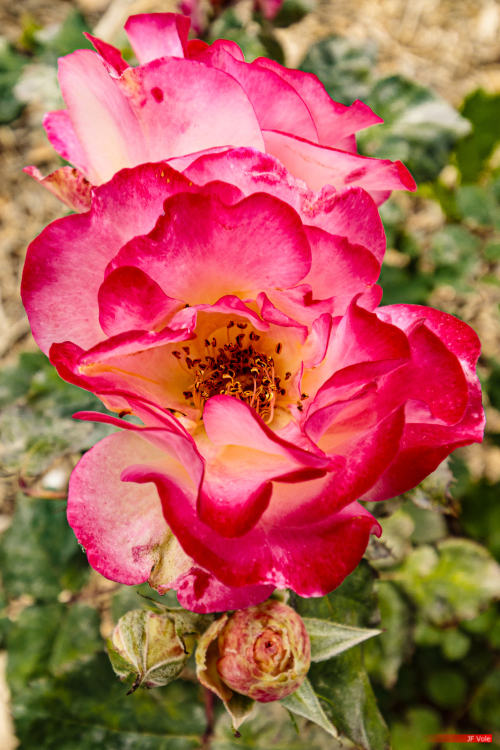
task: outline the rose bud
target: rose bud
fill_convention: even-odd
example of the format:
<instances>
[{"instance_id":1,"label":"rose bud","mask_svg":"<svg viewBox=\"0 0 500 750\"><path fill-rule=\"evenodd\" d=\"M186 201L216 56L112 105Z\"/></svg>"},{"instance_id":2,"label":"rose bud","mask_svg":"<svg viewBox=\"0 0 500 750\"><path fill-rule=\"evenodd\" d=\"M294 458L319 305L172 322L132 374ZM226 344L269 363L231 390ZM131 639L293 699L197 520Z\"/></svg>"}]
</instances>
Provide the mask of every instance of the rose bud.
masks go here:
<instances>
[{"instance_id":1,"label":"rose bud","mask_svg":"<svg viewBox=\"0 0 500 750\"><path fill-rule=\"evenodd\" d=\"M136 678L129 693L141 686L148 688L163 686L174 680L182 670L188 657L184 644L177 633L173 619L167 615L145 610L132 610L120 618L108 643L108 652L114 671L123 680L133 673Z\"/></svg>"},{"instance_id":2,"label":"rose bud","mask_svg":"<svg viewBox=\"0 0 500 750\"><path fill-rule=\"evenodd\" d=\"M200 639L197 655L198 673L201 682L218 694L227 693L227 688L261 702L268 702L281 699L294 692L304 680L310 665L310 641L300 616L290 607L275 600L269 600L260 605L235 612L232 616L216 621ZM214 660L216 660L217 680L212 677Z\"/></svg>"}]
</instances>

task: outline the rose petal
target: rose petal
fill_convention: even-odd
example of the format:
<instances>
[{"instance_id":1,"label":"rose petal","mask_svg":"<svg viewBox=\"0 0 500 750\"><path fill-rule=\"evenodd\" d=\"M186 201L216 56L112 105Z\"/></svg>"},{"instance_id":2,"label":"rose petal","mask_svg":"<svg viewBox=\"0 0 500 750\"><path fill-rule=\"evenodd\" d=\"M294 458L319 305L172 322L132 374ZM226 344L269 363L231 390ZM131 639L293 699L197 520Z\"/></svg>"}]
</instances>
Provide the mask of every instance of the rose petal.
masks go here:
<instances>
[{"instance_id":1,"label":"rose petal","mask_svg":"<svg viewBox=\"0 0 500 750\"><path fill-rule=\"evenodd\" d=\"M284 79L272 70L237 60L223 48L218 39L198 55L197 59L230 75L240 84L251 102L257 116L261 129L280 130L287 129L293 122L293 130L295 134L317 143L318 137L317 131L309 110L293 86L289 85Z\"/></svg>"},{"instance_id":2,"label":"rose petal","mask_svg":"<svg viewBox=\"0 0 500 750\"><path fill-rule=\"evenodd\" d=\"M168 463L163 452L130 432L121 432L109 436L98 443L83 456L71 475L68 498L68 520L81 544L85 547L90 564L104 576L116 581L130 585L141 583L146 580L155 561L155 550L168 532L156 490L153 486L144 486L121 482L121 472L132 462L137 460L165 467Z\"/></svg>"},{"instance_id":3,"label":"rose petal","mask_svg":"<svg viewBox=\"0 0 500 750\"><path fill-rule=\"evenodd\" d=\"M241 297L255 296L257 290L294 285L308 272L310 264L310 249L298 217L290 207L273 197L262 194L253 195L232 206L226 206L216 197L183 193L175 196L165 202L164 211L155 228L147 237L138 237L130 241L115 257L110 268L116 268L122 265L135 265L153 278L170 297L183 300L191 304L214 302L225 295L236 294ZM280 265L276 264L274 256L269 251L270 246L280 249Z\"/></svg>"},{"instance_id":4,"label":"rose petal","mask_svg":"<svg viewBox=\"0 0 500 750\"><path fill-rule=\"evenodd\" d=\"M52 343L70 340L84 348L92 346L102 339L97 298L107 265L122 246L133 237L151 231L161 213L165 198L180 190L193 190L186 179L164 164L155 165L147 164L132 170L121 171L106 185L95 189L91 210L88 214L65 217L50 224L29 246L23 276L21 291L34 336L41 349L47 354Z\"/></svg>"},{"instance_id":5,"label":"rose petal","mask_svg":"<svg viewBox=\"0 0 500 750\"><path fill-rule=\"evenodd\" d=\"M171 13L146 13L129 16L124 28L132 45L135 54L141 65L158 58L170 56L183 58L187 43L190 24L189 19L183 15Z\"/></svg>"},{"instance_id":6,"label":"rose petal","mask_svg":"<svg viewBox=\"0 0 500 750\"><path fill-rule=\"evenodd\" d=\"M163 327L173 314L184 306L183 302L168 297L154 280L138 268L123 266L109 273L98 291L99 318L102 329L107 335L111 336L131 330L152 330L158 327Z\"/></svg>"},{"instance_id":7,"label":"rose petal","mask_svg":"<svg viewBox=\"0 0 500 750\"><path fill-rule=\"evenodd\" d=\"M81 172L76 169L66 166L58 169L45 177L43 177L39 170L33 166L28 166L22 170L31 176L63 202L76 212L85 212L89 210L91 203L91 185Z\"/></svg>"},{"instance_id":8,"label":"rose petal","mask_svg":"<svg viewBox=\"0 0 500 750\"><path fill-rule=\"evenodd\" d=\"M205 66L197 61L173 58L159 58L139 67L125 70L117 84L135 115L140 131L138 137L143 149L147 149L147 157L124 164L137 164L142 161L163 159L189 154L209 148L234 145L251 146L263 151L263 140L253 107L239 84L232 77L221 71ZM132 131L128 137L134 137Z\"/></svg>"},{"instance_id":9,"label":"rose petal","mask_svg":"<svg viewBox=\"0 0 500 750\"><path fill-rule=\"evenodd\" d=\"M312 190L319 190L325 185L333 185L337 190L356 185L368 191L377 202L377 192L398 189L416 190L416 185L408 170L399 162L360 156L336 149L318 145L304 139L282 132L266 130L263 135L267 151L277 157L291 173L305 180Z\"/></svg>"}]
</instances>

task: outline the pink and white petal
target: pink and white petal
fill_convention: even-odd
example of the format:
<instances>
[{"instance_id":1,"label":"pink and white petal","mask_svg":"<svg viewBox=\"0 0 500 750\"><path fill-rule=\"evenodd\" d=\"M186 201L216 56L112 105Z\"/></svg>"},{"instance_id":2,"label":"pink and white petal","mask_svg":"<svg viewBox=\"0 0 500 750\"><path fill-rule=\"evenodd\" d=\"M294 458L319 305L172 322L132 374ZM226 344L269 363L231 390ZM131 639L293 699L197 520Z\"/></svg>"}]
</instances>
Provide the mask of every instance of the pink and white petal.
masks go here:
<instances>
[{"instance_id":1,"label":"pink and white petal","mask_svg":"<svg viewBox=\"0 0 500 750\"><path fill-rule=\"evenodd\" d=\"M134 236L145 234L152 229L162 211L165 198L180 190L192 190L187 179L164 164L147 164L132 170L121 171L107 184L94 190L91 211L86 214L65 217L50 224L29 246L23 274L21 293L35 339L42 350L47 354L52 343L70 340L85 349L93 346L102 339L97 296L108 264L121 247Z\"/></svg>"},{"instance_id":2,"label":"pink and white petal","mask_svg":"<svg viewBox=\"0 0 500 750\"><path fill-rule=\"evenodd\" d=\"M307 528L307 532L298 533L297 528L290 527L280 528L279 534L271 535L268 544L276 545L274 554L275 564L273 577L278 581L277 585L289 587L301 596L308 597L325 595L341 584L360 562L372 533L380 536L381 530L377 521L358 502L353 502L334 515Z\"/></svg>"},{"instance_id":3,"label":"pink and white petal","mask_svg":"<svg viewBox=\"0 0 500 750\"><path fill-rule=\"evenodd\" d=\"M265 192L283 200L300 213L302 204L307 198L310 203L313 195L304 182L292 176L277 159L272 156L250 148L243 147L220 151L212 150L193 159L186 168L172 164L197 184L203 185L217 179L224 180L229 183L238 186L246 196L256 192Z\"/></svg>"},{"instance_id":4,"label":"pink and white petal","mask_svg":"<svg viewBox=\"0 0 500 750\"><path fill-rule=\"evenodd\" d=\"M381 419L375 409L372 415L370 408L371 392L367 391L365 398L361 397L360 402L365 409L356 414L356 400L352 402L354 409L350 420L348 410L341 411L339 415L333 414L330 423L326 420L321 426L322 431L326 428L318 442L319 446L329 454L339 455L345 458L345 468L338 473L331 497L327 499L328 507L339 507L360 497L372 487L398 454L405 424L404 419L404 407L399 408ZM296 514L305 518L309 511L314 518L320 511L321 503L317 503L313 508L301 508ZM376 404L376 399L371 400Z\"/></svg>"},{"instance_id":5,"label":"pink and white petal","mask_svg":"<svg viewBox=\"0 0 500 750\"><path fill-rule=\"evenodd\" d=\"M127 431L107 436L86 453L73 471L70 481L68 499L68 520L78 540L86 550L89 562L96 570L109 579L130 585L146 582L155 560L155 549L160 545L168 531L156 489L152 486L138 485L121 482L121 473L129 464L138 460L164 467L167 463L162 452L135 434Z\"/></svg>"},{"instance_id":6,"label":"pink and white petal","mask_svg":"<svg viewBox=\"0 0 500 750\"><path fill-rule=\"evenodd\" d=\"M451 424L455 423L461 419L469 398L468 393L476 393L479 389L479 382L474 369L480 352L479 339L473 330L466 324L450 315L434 309L415 305L396 305L379 308L376 315L382 320L393 323L406 332L412 351L412 362L404 376L404 381L399 387L396 381L389 384L392 389L405 388L409 398L417 399L428 404L435 418ZM418 417L410 421L421 421ZM411 408L407 412L411 416Z\"/></svg>"},{"instance_id":7,"label":"pink and white petal","mask_svg":"<svg viewBox=\"0 0 500 750\"><path fill-rule=\"evenodd\" d=\"M361 188L350 188L337 192L327 185L321 192L315 201L304 204L301 211L304 223L318 227L331 234L346 237L351 244L360 245L371 251L379 263L383 261L386 245L386 240L383 225L376 205L369 193Z\"/></svg>"},{"instance_id":8,"label":"pink and white petal","mask_svg":"<svg viewBox=\"0 0 500 750\"><path fill-rule=\"evenodd\" d=\"M431 332L422 320L421 324L416 323L407 335L411 350L411 360L405 367L389 376L386 386L390 391L393 398L404 400L412 399L425 402L430 409L434 418L447 424L456 424L461 420L468 404L470 389L460 361L432 331Z\"/></svg>"},{"instance_id":9,"label":"pink and white petal","mask_svg":"<svg viewBox=\"0 0 500 750\"><path fill-rule=\"evenodd\" d=\"M310 250L299 217L289 206L269 195L255 194L232 206L226 206L215 196L199 195L183 193L173 196L164 203L164 213L149 236L133 238L115 257L110 268L126 265L135 265L151 276L170 297L184 300L191 305L201 303L214 303L220 298L232 293L244 298L268 288L294 286L308 272L310 265ZM270 246L280 248L280 264L269 250Z\"/></svg>"},{"instance_id":10,"label":"pink and white petal","mask_svg":"<svg viewBox=\"0 0 500 750\"><path fill-rule=\"evenodd\" d=\"M167 467L173 479L186 487L198 491L204 477L205 465L193 439L176 418L164 410L151 406L146 402L125 392L117 391L116 395L127 399L131 405L133 413L144 421L149 426L144 426L123 420L105 413L95 412L78 412L73 416L77 419L113 425L139 437L161 452L162 459L165 463L163 468ZM155 450L148 455L151 460L148 464L151 468L154 464Z\"/></svg>"},{"instance_id":11,"label":"pink and white petal","mask_svg":"<svg viewBox=\"0 0 500 750\"><path fill-rule=\"evenodd\" d=\"M460 423L452 426L420 423L407 423L400 444L400 450L393 461L372 488L365 493L360 499L370 501L379 501L394 497L413 488L434 470L456 448L476 442L482 442L485 422L481 399L481 393L479 385L471 389L469 405Z\"/></svg>"},{"instance_id":12,"label":"pink and white petal","mask_svg":"<svg viewBox=\"0 0 500 750\"><path fill-rule=\"evenodd\" d=\"M201 56L204 57L209 46L207 43L199 39L193 39L188 41L186 58L197 59ZM220 48L224 50L237 60L241 61L245 60L244 54L238 45L234 41L223 39L217 39L214 43Z\"/></svg>"},{"instance_id":13,"label":"pink and white petal","mask_svg":"<svg viewBox=\"0 0 500 750\"><path fill-rule=\"evenodd\" d=\"M241 537L253 528L267 508L271 499L272 491L271 481L286 482L303 486L304 482L324 475L326 470L305 465L294 460L294 456L279 455L267 453L264 444L261 450L227 444L213 459L206 462L206 471L197 506L199 518L224 537Z\"/></svg>"},{"instance_id":14,"label":"pink and white petal","mask_svg":"<svg viewBox=\"0 0 500 750\"><path fill-rule=\"evenodd\" d=\"M206 64L223 71L234 78L242 87L253 106L261 129L276 130L286 130L293 122L293 131L298 135L307 139L317 142L318 136L314 122L308 109L294 88L272 70L239 61L229 53L216 41L205 50L197 59Z\"/></svg>"},{"instance_id":15,"label":"pink and white petal","mask_svg":"<svg viewBox=\"0 0 500 750\"><path fill-rule=\"evenodd\" d=\"M141 143L147 151L147 157L134 161L158 160L192 153L219 146L250 146L264 151L261 131L253 108L247 96L235 79L223 72L206 66L196 61L172 58L161 58L137 68L128 68L122 75L118 83L136 117L140 128Z\"/></svg>"},{"instance_id":16,"label":"pink and white petal","mask_svg":"<svg viewBox=\"0 0 500 750\"><path fill-rule=\"evenodd\" d=\"M104 61L119 75L128 67L128 63L124 59L119 49L108 43L94 36L87 32L84 32L84 36L91 42L95 49Z\"/></svg>"},{"instance_id":17,"label":"pink and white petal","mask_svg":"<svg viewBox=\"0 0 500 750\"><path fill-rule=\"evenodd\" d=\"M350 186L359 186L371 194L377 201L376 192L397 189L415 190L416 186L412 177L402 163L362 156L331 148L318 145L304 139L280 132L265 130L263 134L267 152L273 154L293 174L305 180L311 189L319 191L324 185L332 185L338 191Z\"/></svg>"},{"instance_id":18,"label":"pink and white petal","mask_svg":"<svg viewBox=\"0 0 500 750\"><path fill-rule=\"evenodd\" d=\"M312 260L311 269L303 282L311 285L315 299L321 299L340 296L345 297L352 297L361 292L366 292L374 283L377 279L380 271L380 264L370 251L361 245L350 243L346 237L335 236L315 227L306 227L306 235L311 246Z\"/></svg>"},{"instance_id":19,"label":"pink and white petal","mask_svg":"<svg viewBox=\"0 0 500 750\"><path fill-rule=\"evenodd\" d=\"M314 320L310 333L303 349L303 360L305 369L313 368L319 365L323 360L326 355L332 329L332 317L329 313L324 313Z\"/></svg>"},{"instance_id":20,"label":"pink and white petal","mask_svg":"<svg viewBox=\"0 0 500 750\"><path fill-rule=\"evenodd\" d=\"M355 139L352 140L352 148L347 148L346 140L358 131L375 124L383 122L368 106L357 100L350 106L342 105L331 98L318 78L311 74L292 69L288 69L276 62L266 58L258 58L252 65L261 68L265 68L273 71L293 87L302 98L311 113L318 131L319 143L328 146L339 147L345 150L356 151Z\"/></svg>"},{"instance_id":21,"label":"pink and white petal","mask_svg":"<svg viewBox=\"0 0 500 750\"><path fill-rule=\"evenodd\" d=\"M264 192L275 196L292 206L303 219L304 224L317 226L331 234L345 237L353 244L365 246L381 263L385 250L385 233L376 205L368 193L360 188L350 188L339 193L328 187L317 194L308 189L304 182L290 174L275 157L249 148L215 149L200 155L190 155L187 161L174 159L169 162L198 185L204 185L215 180L223 180L238 187L247 196L257 192Z\"/></svg>"},{"instance_id":22,"label":"pink and white petal","mask_svg":"<svg viewBox=\"0 0 500 750\"><path fill-rule=\"evenodd\" d=\"M296 468L306 467L327 470L331 468L331 462L325 455L317 451L313 453L302 449L282 439L268 427L252 408L245 403L231 396L219 395L208 399L204 408L203 418L205 429L209 439L218 447L229 446L238 446L266 453L275 456L281 456L296 464Z\"/></svg>"},{"instance_id":23,"label":"pink and white petal","mask_svg":"<svg viewBox=\"0 0 500 750\"><path fill-rule=\"evenodd\" d=\"M133 391L137 396L152 400L157 404L180 410L192 416L194 412L183 398L183 392L191 388L193 378L186 369L181 367L173 351L178 348L178 342L191 338L190 330L174 331L166 329L159 334L134 331L124 334L119 334L88 350L84 350L70 342L53 345L50 350L50 359L63 379L97 393L109 408L120 411L128 408L120 398L117 403L112 397L113 392L118 390Z\"/></svg>"},{"instance_id":24,"label":"pink and white petal","mask_svg":"<svg viewBox=\"0 0 500 750\"><path fill-rule=\"evenodd\" d=\"M372 367L374 363L379 363L387 360L399 362L410 359L410 346L406 335L397 326L387 323L380 325L382 321L373 313L359 306L355 298L351 303L346 313L334 327L327 353L324 361L315 371L307 373L308 381L307 387L311 388L313 382L318 386L313 389L314 393L318 388L328 388L335 383L328 380L333 376L338 377L337 373L345 368L364 363Z\"/></svg>"},{"instance_id":25,"label":"pink and white petal","mask_svg":"<svg viewBox=\"0 0 500 750\"><path fill-rule=\"evenodd\" d=\"M261 585L232 587L225 585L208 572L198 567L193 566L191 570L181 578L176 581L177 598L181 606L191 611L201 613L222 612L244 608L258 604L265 600L272 594L274 589L274 585Z\"/></svg>"},{"instance_id":26,"label":"pink and white petal","mask_svg":"<svg viewBox=\"0 0 500 750\"><path fill-rule=\"evenodd\" d=\"M259 315L246 305L237 297L233 295L226 295L218 300L212 305L207 305L201 304L194 307L198 314L197 334L200 338L204 335L203 330L206 324L208 334L208 327L214 331L213 315L217 314L221 315L221 325L226 325L228 315L246 320L251 323L253 328L262 331L267 331L270 326Z\"/></svg>"},{"instance_id":27,"label":"pink and white petal","mask_svg":"<svg viewBox=\"0 0 500 750\"><path fill-rule=\"evenodd\" d=\"M130 16L124 27L138 61L142 66L158 58L169 57L184 58L190 25L189 17L180 14L168 13L145 13Z\"/></svg>"},{"instance_id":28,"label":"pink and white petal","mask_svg":"<svg viewBox=\"0 0 500 750\"><path fill-rule=\"evenodd\" d=\"M255 466L250 467L251 477L243 473L243 469L249 470L248 462L239 462L241 466L227 466L230 460L227 450L218 463L207 466L207 473L198 499L197 510L199 518L213 530L225 538L241 537L253 528L267 507L271 498L272 486L267 475L272 474L278 460L270 461L271 467L266 466L260 467L257 476L253 476ZM262 458L262 454L250 451L250 457Z\"/></svg>"},{"instance_id":29,"label":"pink and white petal","mask_svg":"<svg viewBox=\"0 0 500 750\"><path fill-rule=\"evenodd\" d=\"M49 141L57 152L66 160L70 162L88 178L94 182L95 177L90 157L86 152L76 132L68 110L58 110L47 113L43 119L43 124Z\"/></svg>"},{"instance_id":30,"label":"pink and white petal","mask_svg":"<svg viewBox=\"0 0 500 750\"><path fill-rule=\"evenodd\" d=\"M399 304L400 305L383 306L377 312L378 317L397 326L405 331L409 330L417 320L425 320L426 326L435 333L450 351L454 353L467 368L474 370L480 353L480 342L478 336L470 326L451 315L430 307Z\"/></svg>"},{"instance_id":31,"label":"pink and white petal","mask_svg":"<svg viewBox=\"0 0 500 750\"><path fill-rule=\"evenodd\" d=\"M265 293L257 294L257 303L260 309L260 313L263 320L280 328L290 328L295 330L292 332L287 332L287 334L292 333L292 339L295 338L304 344L308 334L307 326L303 325L292 318L274 305ZM280 338L286 337L289 338L285 333L280 331L278 334Z\"/></svg>"},{"instance_id":32,"label":"pink and white petal","mask_svg":"<svg viewBox=\"0 0 500 750\"><path fill-rule=\"evenodd\" d=\"M108 181L119 169L148 161L148 154L140 124L129 102L120 89L118 83L119 79L111 76L104 62L98 54L90 50L79 50L60 59L58 76L61 89L77 137L86 156L90 170L86 175L94 185ZM127 68L122 75L126 76L131 69ZM81 166L75 162L75 166Z\"/></svg>"},{"instance_id":33,"label":"pink and white petal","mask_svg":"<svg viewBox=\"0 0 500 750\"><path fill-rule=\"evenodd\" d=\"M264 519L246 535L234 539L222 537L201 521L196 515L194 495L174 482L165 474L146 467L135 466L129 469L123 477L130 481L142 483L155 482L162 500L165 517L184 550L202 567L210 571L224 584L235 587L261 585L291 587L303 596L322 595L337 585L358 565L372 531L379 532L380 528L374 518L355 502L317 524L278 526L273 523L266 527Z\"/></svg>"},{"instance_id":34,"label":"pink and white petal","mask_svg":"<svg viewBox=\"0 0 500 750\"><path fill-rule=\"evenodd\" d=\"M336 306L334 300L330 299L326 300L314 300L311 288L308 284L301 284L290 289L282 290L269 290L267 296L274 306L284 313L290 318L296 321L310 329L316 319L325 314L331 314Z\"/></svg>"},{"instance_id":35,"label":"pink and white petal","mask_svg":"<svg viewBox=\"0 0 500 750\"><path fill-rule=\"evenodd\" d=\"M102 329L109 336L133 330L157 330L164 327L175 312L184 307L184 302L167 297L158 284L140 269L130 266L122 266L107 275L98 292L99 318Z\"/></svg>"},{"instance_id":36,"label":"pink and white petal","mask_svg":"<svg viewBox=\"0 0 500 750\"><path fill-rule=\"evenodd\" d=\"M86 212L90 209L91 201L91 190L92 186L89 182L79 170L66 166L58 169L44 177L36 167L32 166L28 166L22 170L28 174L57 197L60 200L78 213Z\"/></svg>"}]
</instances>

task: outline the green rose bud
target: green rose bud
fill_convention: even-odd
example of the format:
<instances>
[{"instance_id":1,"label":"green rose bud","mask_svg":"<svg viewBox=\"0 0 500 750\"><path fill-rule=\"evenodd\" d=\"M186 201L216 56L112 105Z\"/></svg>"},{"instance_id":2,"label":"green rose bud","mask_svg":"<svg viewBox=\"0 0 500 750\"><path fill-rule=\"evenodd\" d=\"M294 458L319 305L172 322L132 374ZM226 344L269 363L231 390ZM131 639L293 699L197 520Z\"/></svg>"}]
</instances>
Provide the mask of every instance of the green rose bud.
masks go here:
<instances>
[{"instance_id":1,"label":"green rose bud","mask_svg":"<svg viewBox=\"0 0 500 750\"><path fill-rule=\"evenodd\" d=\"M263 604L238 611L215 622L200 639L197 653L198 675L201 682L229 702L232 690L261 702L268 702L281 699L294 692L302 684L310 665L310 641L301 618L291 607L275 600L269 600Z\"/></svg>"},{"instance_id":2,"label":"green rose bud","mask_svg":"<svg viewBox=\"0 0 500 750\"><path fill-rule=\"evenodd\" d=\"M175 679L182 670L188 657L184 644L176 631L174 619L165 614L159 614L146 610L133 610L126 613L118 622L108 643L108 653L115 673L123 680L133 673L136 677L130 692L141 686L149 688L166 685Z\"/></svg>"}]
</instances>

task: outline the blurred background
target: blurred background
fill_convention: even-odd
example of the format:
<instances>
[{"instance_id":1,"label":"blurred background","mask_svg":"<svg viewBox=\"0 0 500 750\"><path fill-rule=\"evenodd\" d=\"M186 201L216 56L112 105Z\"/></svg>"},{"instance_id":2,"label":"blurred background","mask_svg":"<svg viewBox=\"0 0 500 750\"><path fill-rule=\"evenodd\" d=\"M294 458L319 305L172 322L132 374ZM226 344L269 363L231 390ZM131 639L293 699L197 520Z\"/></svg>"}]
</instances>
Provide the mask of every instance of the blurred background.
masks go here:
<instances>
[{"instance_id":1,"label":"blurred background","mask_svg":"<svg viewBox=\"0 0 500 750\"><path fill-rule=\"evenodd\" d=\"M358 145L364 154L404 160L420 186L416 195L395 195L381 208L389 245L381 279L385 303L428 304L458 316L474 327L483 342L479 370L484 387L488 429L484 443L458 452L416 491L374 508L384 527L384 543L369 548L367 561L373 571L385 635L360 648L382 712L390 728L394 750L425 750L460 747L452 743L434 744L424 738L434 732L490 733L500 742L500 619L497 602L500 592L500 162L500 2L496 0L260 0L232 4L219 0L185 0L181 10L191 15L197 34L210 41L219 36L236 40L250 60L262 54L318 75L334 99L349 104L357 98L367 102L386 122L361 134ZM20 275L27 245L47 223L65 213L65 207L21 170L33 164L46 174L62 163L47 142L41 123L44 112L64 106L57 87L57 58L87 44L81 32L87 30L131 54L122 27L129 14L179 9L174 2L155 0L24 0L16 3L0 0L0 396L2 440L0 446L0 557L3 573L0 607L2 654L0 749L11 750L21 740L23 748L179 748L200 746L151 743L139 717L154 709L144 698L131 718L115 709L98 712L113 690L105 661L96 665L114 620L134 602L129 591L90 573L63 515L68 476L79 456L104 434L102 426L72 423L71 412L95 406L91 396L60 382L32 340L19 296ZM213 747L304 747L285 733L271 739L263 718L249 745L236 745L224 728ZM102 697L92 703L84 687L101 679ZM172 685L167 711L189 699ZM310 735L309 747L332 747L331 740Z\"/></svg>"}]
</instances>

